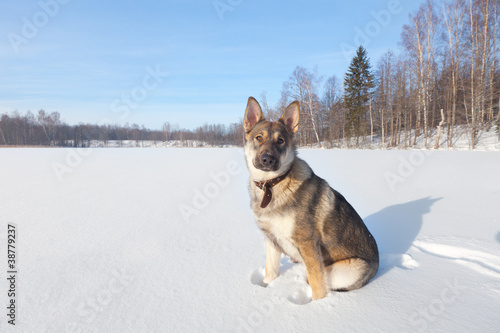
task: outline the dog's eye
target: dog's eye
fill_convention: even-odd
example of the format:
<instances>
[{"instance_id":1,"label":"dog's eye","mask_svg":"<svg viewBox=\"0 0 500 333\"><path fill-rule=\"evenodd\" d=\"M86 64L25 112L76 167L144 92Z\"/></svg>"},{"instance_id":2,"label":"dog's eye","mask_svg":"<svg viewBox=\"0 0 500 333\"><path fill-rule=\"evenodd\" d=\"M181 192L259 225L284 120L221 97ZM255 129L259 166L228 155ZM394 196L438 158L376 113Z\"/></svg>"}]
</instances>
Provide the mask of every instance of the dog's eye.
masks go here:
<instances>
[{"instance_id":1,"label":"dog's eye","mask_svg":"<svg viewBox=\"0 0 500 333\"><path fill-rule=\"evenodd\" d=\"M278 144L282 144L286 141L284 139L280 137L281 138L278 138L277 142Z\"/></svg>"},{"instance_id":2,"label":"dog's eye","mask_svg":"<svg viewBox=\"0 0 500 333\"><path fill-rule=\"evenodd\" d=\"M260 142L264 139L263 138L261 135L257 135L259 136L256 136L256 140Z\"/></svg>"}]
</instances>

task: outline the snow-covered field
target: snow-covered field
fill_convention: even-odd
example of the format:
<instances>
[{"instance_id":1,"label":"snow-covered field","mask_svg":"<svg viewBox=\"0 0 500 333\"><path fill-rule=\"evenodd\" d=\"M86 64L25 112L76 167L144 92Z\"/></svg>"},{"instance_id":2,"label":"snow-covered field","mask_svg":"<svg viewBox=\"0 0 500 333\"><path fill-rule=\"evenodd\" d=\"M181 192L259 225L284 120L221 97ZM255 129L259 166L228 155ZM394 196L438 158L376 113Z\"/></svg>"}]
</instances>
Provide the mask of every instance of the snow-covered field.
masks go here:
<instances>
[{"instance_id":1,"label":"snow-covered field","mask_svg":"<svg viewBox=\"0 0 500 333\"><path fill-rule=\"evenodd\" d=\"M16 227L15 332L290 332L497 332L500 325L500 152L300 150L300 155L356 208L377 240L381 254L381 265L378 275L364 288L346 293L331 292L326 299L311 302L303 265L291 263L283 257L279 277L266 288L261 287L265 252L263 238L251 215L247 190L248 175L241 149L0 149L0 278L0 332L15 331L8 321L9 288L7 260L8 224Z\"/></svg>"}]
</instances>

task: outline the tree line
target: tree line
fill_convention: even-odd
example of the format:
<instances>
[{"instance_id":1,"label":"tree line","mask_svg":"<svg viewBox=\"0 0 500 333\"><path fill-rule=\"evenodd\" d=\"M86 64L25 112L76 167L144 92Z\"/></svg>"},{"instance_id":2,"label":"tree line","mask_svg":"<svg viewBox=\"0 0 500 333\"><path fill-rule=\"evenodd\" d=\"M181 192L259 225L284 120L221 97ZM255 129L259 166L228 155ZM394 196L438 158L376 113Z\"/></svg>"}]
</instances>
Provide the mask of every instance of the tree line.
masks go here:
<instances>
[{"instance_id":1,"label":"tree line","mask_svg":"<svg viewBox=\"0 0 500 333\"><path fill-rule=\"evenodd\" d=\"M480 132L491 130L495 124L500 128L500 71L498 67L498 41L500 34L500 0L427 0L419 9L409 15L407 24L402 27L399 52L387 50L372 68L366 49L360 45L343 79L333 76L324 79L315 67L312 71L298 65L283 84L279 101L273 105L269 104L264 91L259 100L267 118L276 121L292 100L299 100L301 124L297 137L300 146L354 147L367 146L408 148L419 144L429 148L439 148L442 138L446 147L452 147L458 135L456 128L466 131L471 150L475 148ZM24 116L16 112L0 115L0 145L42 145L82 147L88 145L91 140L177 141L188 144L193 141L213 146L243 145L242 121L229 125L214 124L201 126L194 130L186 130L166 122L160 130L150 130L138 125L102 125L82 124L71 126L61 122L59 112L47 113L41 109L36 116L28 111Z\"/></svg>"},{"instance_id":2,"label":"tree line","mask_svg":"<svg viewBox=\"0 0 500 333\"><path fill-rule=\"evenodd\" d=\"M219 124L206 124L193 130L180 129L177 124L173 125L167 122L163 124L162 130L151 130L136 124L115 125L105 124L101 125L87 124L69 125L61 121L60 113L56 112L48 113L41 109L36 115L29 111L23 115L16 111L9 114L2 114L0 118L0 145L9 146L47 146L70 147L88 147L92 145L92 141L99 141L103 146L107 146L110 141L136 141L138 146L145 141L178 141L178 146L198 146L202 145L217 146L233 145L239 143L243 135L242 125L238 124L225 125Z\"/></svg>"}]
</instances>

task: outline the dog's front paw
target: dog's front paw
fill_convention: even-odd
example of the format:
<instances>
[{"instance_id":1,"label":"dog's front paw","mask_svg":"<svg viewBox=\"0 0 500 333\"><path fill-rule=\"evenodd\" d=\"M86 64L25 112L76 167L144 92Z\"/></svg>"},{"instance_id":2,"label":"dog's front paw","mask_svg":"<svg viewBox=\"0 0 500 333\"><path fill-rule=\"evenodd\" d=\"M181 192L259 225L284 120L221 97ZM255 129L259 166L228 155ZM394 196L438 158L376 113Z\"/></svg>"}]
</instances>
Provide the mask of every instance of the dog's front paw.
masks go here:
<instances>
[{"instance_id":1,"label":"dog's front paw","mask_svg":"<svg viewBox=\"0 0 500 333\"><path fill-rule=\"evenodd\" d=\"M274 274L266 274L263 280L263 282L267 285L273 281L275 279L276 279L278 275Z\"/></svg>"}]
</instances>

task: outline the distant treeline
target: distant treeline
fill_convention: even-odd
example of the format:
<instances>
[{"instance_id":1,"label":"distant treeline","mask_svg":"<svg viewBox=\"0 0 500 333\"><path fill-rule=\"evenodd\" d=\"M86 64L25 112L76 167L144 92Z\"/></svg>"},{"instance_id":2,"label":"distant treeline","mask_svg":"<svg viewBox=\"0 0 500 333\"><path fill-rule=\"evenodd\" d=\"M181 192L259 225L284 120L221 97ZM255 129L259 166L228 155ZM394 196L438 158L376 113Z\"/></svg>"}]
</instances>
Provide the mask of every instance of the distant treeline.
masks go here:
<instances>
[{"instance_id":1,"label":"distant treeline","mask_svg":"<svg viewBox=\"0 0 500 333\"><path fill-rule=\"evenodd\" d=\"M48 113L41 109L36 116L29 110L25 115L15 111L9 114L2 114L0 118L0 145L9 146L47 146L70 147L88 147L92 140L102 141L106 147L108 141L132 140L137 141L178 141L182 142L197 141L213 146L236 145L241 145L243 138L242 124L233 124L228 126L217 124L201 126L194 130L180 129L178 125L172 125L167 122L163 124L162 130L151 130L137 124L127 125L105 125L87 124L69 125L61 121L60 113L56 112Z\"/></svg>"}]
</instances>

